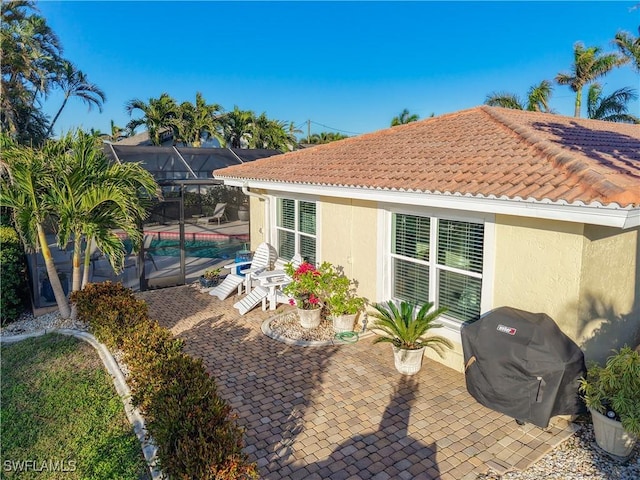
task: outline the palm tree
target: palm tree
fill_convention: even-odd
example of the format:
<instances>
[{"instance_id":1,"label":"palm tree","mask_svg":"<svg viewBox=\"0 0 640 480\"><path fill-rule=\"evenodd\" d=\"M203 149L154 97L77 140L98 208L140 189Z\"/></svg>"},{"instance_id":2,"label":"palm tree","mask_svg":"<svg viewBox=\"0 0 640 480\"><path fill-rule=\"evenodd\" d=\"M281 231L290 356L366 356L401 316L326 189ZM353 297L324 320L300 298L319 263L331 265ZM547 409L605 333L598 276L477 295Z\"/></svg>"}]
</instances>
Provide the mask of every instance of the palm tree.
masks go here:
<instances>
[{"instance_id":1,"label":"palm tree","mask_svg":"<svg viewBox=\"0 0 640 480\"><path fill-rule=\"evenodd\" d=\"M161 145L161 134L163 130L169 128L173 130L178 124L178 120L180 115L179 108L174 99L166 93L162 93L158 99L150 98L148 104L139 99L131 99L125 106L126 111L130 116L134 110L140 110L144 115L137 119L133 119L127 124L127 128L132 130L141 125L146 125L149 137L153 145Z\"/></svg>"},{"instance_id":2,"label":"palm tree","mask_svg":"<svg viewBox=\"0 0 640 480\"><path fill-rule=\"evenodd\" d=\"M296 143L295 134L291 131L295 132L295 127L291 121L288 127L286 122L267 118L266 114L262 113L259 117L255 118L253 124L248 143L249 148L274 149L279 150L283 152L292 150Z\"/></svg>"},{"instance_id":3,"label":"palm tree","mask_svg":"<svg viewBox=\"0 0 640 480\"><path fill-rule=\"evenodd\" d=\"M255 121L255 116L254 112L240 110L238 106L234 106L234 110L227 113L222 117L223 127L223 137L226 144L232 148L242 148L242 143L249 144Z\"/></svg>"},{"instance_id":4,"label":"palm tree","mask_svg":"<svg viewBox=\"0 0 640 480\"><path fill-rule=\"evenodd\" d=\"M58 142L47 141L41 149L25 146L19 146L12 142L5 141L5 147L2 153L4 161L11 175L0 178L0 204L12 211L15 225L26 248L41 251L44 259L47 275L51 283L52 288L60 314L65 318L69 317L71 312L68 301L62 287L51 252L49 248L44 226L55 206L55 202L52 198L47 184L53 176L50 158L60 154Z\"/></svg>"},{"instance_id":5,"label":"palm tree","mask_svg":"<svg viewBox=\"0 0 640 480\"><path fill-rule=\"evenodd\" d=\"M174 128L176 139L183 142L187 145L197 147L201 146L201 138L205 135L213 136L222 142L222 137L218 131L220 124L219 116L215 115L223 109L219 104L207 104L201 93L197 91L195 105L190 102L183 102L179 108L179 118Z\"/></svg>"},{"instance_id":6,"label":"palm tree","mask_svg":"<svg viewBox=\"0 0 640 480\"><path fill-rule=\"evenodd\" d=\"M616 90L611 94L605 97L602 96L602 88L600 84L594 83L589 87L587 97L587 106L588 118L614 122L631 123L640 123L640 118L628 113L628 103L633 100L637 99L637 95L633 89L627 87Z\"/></svg>"},{"instance_id":7,"label":"palm tree","mask_svg":"<svg viewBox=\"0 0 640 480\"><path fill-rule=\"evenodd\" d=\"M106 101L106 97L103 91L96 85L89 82L86 75L69 61L65 61L61 67L59 74L55 82L60 86L63 91L64 97L62 104L53 119L46 134L50 136L56 122L70 98L75 97L80 98L83 102L87 104L90 111L94 105L102 113L102 104Z\"/></svg>"},{"instance_id":8,"label":"palm tree","mask_svg":"<svg viewBox=\"0 0 640 480\"><path fill-rule=\"evenodd\" d=\"M309 138L309 143L314 144L323 144L348 138L348 136L340 133L334 132L321 132L312 134Z\"/></svg>"},{"instance_id":9,"label":"palm tree","mask_svg":"<svg viewBox=\"0 0 640 480\"><path fill-rule=\"evenodd\" d=\"M0 119L3 130L22 143L39 143L44 141L48 122L46 117L41 111L39 104L41 97L49 92L54 76L61 62L61 48L57 37L47 24L45 19L35 14L35 1L21 1L2 2L0 8L0 45L2 61L1 67L2 77L0 84L0 96L1 102Z\"/></svg>"},{"instance_id":10,"label":"palm tree","mask_svg":"<svg viewBox=\"0 0 640 480\"><path fill-rule=\"evenodd\" d=\"M580 117L582 98L582 88L587 85L610 72L614 68L626 63L627 59L614 53L606 54L601 53L600 47L593 47L585 48L582 43L578 42L574 46L574 60L571 73L559 73L554 80L561 85L568 85L576 94L574 117Z\"/></svg>"},{"instance_id":11,"label":"palm tree","mask_svg":"<svg viewBox=\"0 0 640 480\"><path fill-rule=\"evenodd\" d=\"M65 135L61 143L65 144L64 154L56 156L53 160L54 176L49 185L52 197L56 199L56 207L52 214L58 225L58 244L65 245L71 240L74 246L72 259L73 269L73 279L72 290L78 290L87 283L90 259L90 246L93 242L107 257L116 273L122 270L124 263L124 246L122 241L114 232L115 228L124 230L135 245L139 247L142 237L137 224L147 216L144 202L139 196L140 192L147 198L155 194L157 186L151 175L137 163L111 163L101 150L97 137L78 131ZM84 277L81 282L81 261L84 249Z\"/></svg>"},{"instance_id":12,"label":"palm tree","mask_svg":"<svg viewBox=\"0 0 640 480\"><path fill-rule=\"evenodd\" d=\"M410 114L409 110L405 108L398 116L394 117L391 121L391 127L395 126L407 124L419 120L419 115L415 114Z\"/></svg>"},{"instance_id":13,"label":"palm tree","mask_svg":"<svg viewBox=\"0 0 640 480\"><path fill-rule=\"evenodd\" d=\"M543 80L540 84L530 87L527 97L527 102L525 105L517 95L505 92L494 92L486 96L484 104L491 106L496 106L513 109L533 111L550 112L549 101L553 88L551 84L548 80Z\"/></svg>"},{"instance_id":14,"label":"palm tree","mask_svg":"<svg viewBox=\"0 0 640 480\"><path fill-rule=\"evenodd\" d=\"M627 32L621 31L615 34L614 43L620 51L622 55L627 58L635 70L640 71L640 37L633 37L633 35Z\"/></svg>"}]
</instances>

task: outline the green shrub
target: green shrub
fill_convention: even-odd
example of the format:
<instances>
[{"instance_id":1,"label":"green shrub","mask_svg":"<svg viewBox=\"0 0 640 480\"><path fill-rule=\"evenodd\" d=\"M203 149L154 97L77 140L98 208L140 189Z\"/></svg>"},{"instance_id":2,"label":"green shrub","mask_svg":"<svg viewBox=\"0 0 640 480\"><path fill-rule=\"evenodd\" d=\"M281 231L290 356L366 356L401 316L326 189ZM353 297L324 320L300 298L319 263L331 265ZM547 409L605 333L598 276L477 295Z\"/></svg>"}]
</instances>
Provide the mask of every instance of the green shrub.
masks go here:
<instances>
[{"instance_id":1,"label":"green shrub","mask_svg":"<svg viewBox=\"0 0 640 480\"><path fill-rule=\"evenodd\" d=\"M26 266L22 244L18 235L13 227L5 226L0 226L0 323L3 325L16 320L25 309L27 304L27 294L28 290L27 285Z\"/></svg>"},{"instance_id":2,"label":"green shrub","mask_svg":"<svg viewBox=\"0 0 640 480\"><path fill-rule=\"evenodd\" d=\"M150 320L144 323L139 324L139 327L123 340L122 347L124 354L124 359L130 374L129 383L132 393L132 403L139 408L145 416L149 416L149 403L154 393L158 391L164 381L162 377L162 366L166 360L182 353L183 340L174 339L170 331L159 326L155 321Z\"/></svg>"},{"instance_id":3,"label":"green shrub","mask_svg":"<svg viewBox=\"0 0 640 480\"><path fill-rule=\"evenodd\" d=\"M148 322L148 308L145 302L135 298L133 292L119 283L104 282L97 284L89 284L83 290L72 292L71 299L77 309L78 319L88 324L96 338L110 348L122 349L123 339L135 332L139 325Z\"/></svg>"},{"instance_id":4,"label":"green shrub","mask_svg":"<svg viewBox=\"0 0 640 480\"><path fill-rule=\"evenodd\" d=\"M84 290L71 294L79 318L90 325L95 336L109 347L122 350L129 373L128 382L132 392L132 401L142 412L147 422L147 430L157 446L160 466L171 478L187 480L245 480L258 478L256 465L248 462L242 451L242 430L238 425L229 405L218 394L214 380L208 375L201 360L193 359L182 352L183 342L173 337L170 331L148 318L147 304L136 299L132 292L121 285L108 283L90 284Z\"/></svg>"},{"instance_id":5,"label":"green shrub","mask_svg":"<svg viewBox=\"0 0 640 480\"><path fill-rule=\"evenodd\" d=\"M150 400L148 429L158 448L158 456L161 467L171 478L208 480L223 479L244 479L257 478L257 471L255 465L247 463L246 456L242 451L242 430L231 416L231 407L217 394L215 382L210 378L201 361L182 354L172 357L163 362L157 373L162 379L161 385Z\"/></svg>"}]
</instances>

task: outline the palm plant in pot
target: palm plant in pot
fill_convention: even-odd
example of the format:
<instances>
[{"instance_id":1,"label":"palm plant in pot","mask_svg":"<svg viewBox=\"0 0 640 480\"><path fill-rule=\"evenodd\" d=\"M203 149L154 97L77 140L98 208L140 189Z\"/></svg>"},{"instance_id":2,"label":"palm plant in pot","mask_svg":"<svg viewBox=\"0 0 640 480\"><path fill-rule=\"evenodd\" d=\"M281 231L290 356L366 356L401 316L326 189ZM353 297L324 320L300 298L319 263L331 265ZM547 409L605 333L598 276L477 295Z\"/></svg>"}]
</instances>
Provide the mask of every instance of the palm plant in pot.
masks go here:
<instances>
[{"instance_id":1,"label":"palm plant in pot","mask_svg":"<svg viewBox=\"0 0 640 480\"><path fill-rule=\"evenodd\" d=\"M614 352L608 359L603 367L593 362L589 364L586 377L581 379L579 389L592 416L596 443L604 450L616 456L625 457L630 455L640 435L640 353L626 346Z\"/></svg>"},{"instance_id":2,"label":"palm plant in pot","mask_svg":"<svg viewBox=\"0 0 640 480\"><path fill-rule=\"evenodd\" d=\"M421 305L405 301L400 302L399 307L393 300L383 303L373 304L374 311L368 314L375 319L371 329L378 336L373 343L391 343L394 356L394 363L397 370L401 373L407 375L414 375L420 370L425 349L430 348L443 358L446 349L454 347L448 339L440 336L430 335L430 329L443 327L435 322L438 317L447 310L443 307L433 310L434 302L427 302Z\"/></svg>"},{"instance_id":3,"label":"palm plant in pot","mask_svg":"<svg viewBox=\"0 0 640 480\"><path fill-rule=\"evenodd\" d=\"M357 296L355 282L344 275L343 270L331 267L330 272L330 278L327 286L327 290L324 294L324 302L329 314L332 318L333 328L336 333L352 331L360 313L364 310L366 302L366 298Z\"/></svg>"}]
</instances>

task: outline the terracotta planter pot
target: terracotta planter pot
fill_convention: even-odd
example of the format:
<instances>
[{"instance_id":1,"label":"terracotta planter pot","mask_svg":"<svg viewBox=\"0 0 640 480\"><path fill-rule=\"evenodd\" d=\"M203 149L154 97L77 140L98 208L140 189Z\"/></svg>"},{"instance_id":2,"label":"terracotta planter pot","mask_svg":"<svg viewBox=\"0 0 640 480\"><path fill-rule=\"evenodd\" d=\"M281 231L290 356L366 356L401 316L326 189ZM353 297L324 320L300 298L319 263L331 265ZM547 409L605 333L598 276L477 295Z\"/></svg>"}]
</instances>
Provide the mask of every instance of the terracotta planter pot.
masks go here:
<instances>
[{"instance_id":1,"label":"terracotta planter pot","mask_svg":"<svg viewBox=\"0 0 640 480\"><path fill-rule=\"evenodd\" d=\"M600 448L613 455L624 457L628 457L632 452L637 440L637 438L624 430L620 422L610 418L592 409L589 410L591 414L594 427L594 431L596 442Z\"/></svg>"},{"instance_id":2,"label":"terracotta planter pot","mask_svg":"<svg viewBox=\"0 0 640 480\"><path fill-rule=\"evenodd\" d=\"M344 314L346 315L333 316L333 327L334 331L338 333L342 332L353 331L354 329L354 325L357 314Z\"/></svg>"},{"instance_id":3,"label":"terracotta planter pot","mask_svg":"<svg viewBox=\"0 0 640 480\"><path fill-rule=\"evenodd\" d=\"M423 347L419 349L413 350L402 349L392 345L394 356L394 363L397 370L404 375L413 375L419 372L426 347Z\"/></svg>"},{"instance_id":4,"label":"terracotta planter pot","mask_svg":"<svg viewBox=\"0 0 640 480\"><path fill-rule=\"evenodd\" d=\"M317 308L312 310L306 310L298 308L298 315L300 319L301 326L308 329L318 327L320 323L321 319L321 308Z\"/></svg>"}]
</instances>

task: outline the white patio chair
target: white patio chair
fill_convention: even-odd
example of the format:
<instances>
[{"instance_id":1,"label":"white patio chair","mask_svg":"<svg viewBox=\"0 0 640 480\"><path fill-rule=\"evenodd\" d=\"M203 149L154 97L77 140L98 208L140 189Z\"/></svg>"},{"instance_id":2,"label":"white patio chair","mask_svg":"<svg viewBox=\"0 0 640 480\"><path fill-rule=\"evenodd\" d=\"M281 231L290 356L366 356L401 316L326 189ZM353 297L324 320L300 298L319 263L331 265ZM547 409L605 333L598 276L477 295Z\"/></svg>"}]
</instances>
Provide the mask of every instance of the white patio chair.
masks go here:
<instances>
[{"instance_id":1,"label":"white patio chair","mask_svg":"<svg viewBox=\"0 0 640 480\"><path fill-rule=\"evenodd\" d=\"M279 296L283 301L279 303L284 303L289 301L289 297L284 295L282 291L282 287L290 282L291 278L284 272L284 262L277 260L275 270L266 270L254 274L253 281L259 284L244 297L233 305L237 309L242 316L260 303L262 303L262 309L266 310L268 301L270 310L276 310ZM291 262L297 267L302 263L302 257L299 255L295 255Z\"/></svg>"},{"instance_id":2,"label":"white patio chair","mask_svg":"<svg viewBox=\"0 0 640 480\"><path fill-rule=\"evenodd\" d=\"M243 286L249 286L249 290L252 282L250 274L261 272L268 269L272 263L275 250L272 246L267 243L261 243L257 248L251 261L239 262L234 262L221 267L231 271L218 286L215 287L208 293L213 296L217 296L221 300L228 298L236 288L239 295L242 294ZM238 275L236 268L249 265L248 269L242 270L243 275Z\"/></svg>"}]
</instances>

